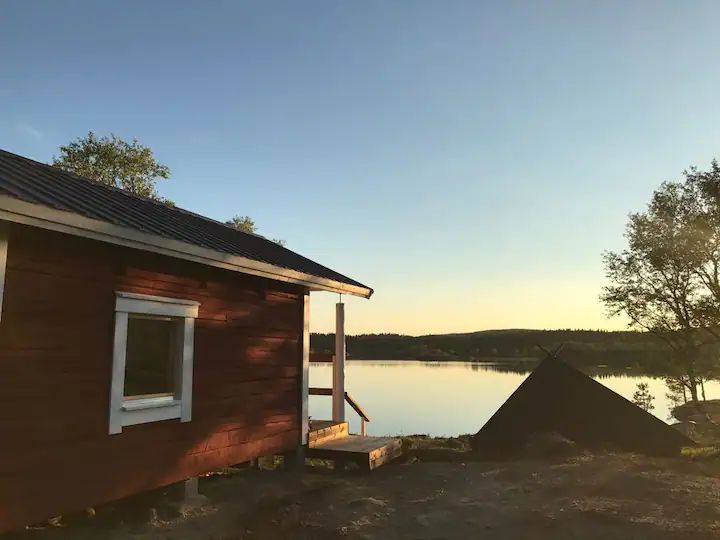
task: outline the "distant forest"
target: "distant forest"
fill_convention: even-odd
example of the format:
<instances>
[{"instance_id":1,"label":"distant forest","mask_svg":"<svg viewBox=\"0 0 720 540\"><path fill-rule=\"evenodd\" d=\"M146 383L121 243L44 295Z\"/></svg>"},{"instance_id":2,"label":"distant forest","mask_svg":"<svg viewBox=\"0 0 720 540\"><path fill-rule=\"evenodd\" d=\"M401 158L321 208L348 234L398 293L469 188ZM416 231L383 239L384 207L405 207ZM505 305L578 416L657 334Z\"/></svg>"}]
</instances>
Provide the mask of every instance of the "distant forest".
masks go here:
<instances>
[{"instance_id":1,"label":"distant forest","mask_svg":"<svg viewBox=\"0 0 720 540\"><path fill-rule=\"evenodd\" d=\"M624 331L617 332L580 330L535 330L509 329L457 334L410 336L394 334L371 334L348 336L345 342L350 359L384 360L419 360L440 361L457 360L488 361L541 358L545 356L536 345L549 349L565 344L560 357L577 365L633 366L647 368L665 364L669 358L669 351L660 340L647 333ZM311 339L312 350L318 352L330 352L334 350L334 334L312 334Z\"/></svg>"}]
</instances>

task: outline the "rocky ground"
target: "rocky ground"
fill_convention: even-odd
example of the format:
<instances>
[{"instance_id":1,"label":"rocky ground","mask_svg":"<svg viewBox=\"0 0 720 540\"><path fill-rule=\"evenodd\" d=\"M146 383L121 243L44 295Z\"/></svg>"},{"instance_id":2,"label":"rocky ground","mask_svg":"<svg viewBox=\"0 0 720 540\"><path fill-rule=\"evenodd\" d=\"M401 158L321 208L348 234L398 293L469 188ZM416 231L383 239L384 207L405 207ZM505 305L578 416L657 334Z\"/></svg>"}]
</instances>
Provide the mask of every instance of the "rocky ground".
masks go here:
<instances>
[{"instance_id":1,"label":"rocky ground","mask_svg":"<svg viewBox=\"0 0 720 540\"><path fill-rule=\"evenodd\" d=\"M312 539L353 538L357 539L524 538L640 539L647 538L677 539L720 538L720 458L712 451L697 450L676 459L658 459L626 454L565 452L565 457L523 458L502 462L474 461L464 450L463 441L455 439L439 446L430 440L409 441L416 457L366 474L334 471L321 467L305 473L241 469L204 479L200 488L206 499L194 507L179 507L177 491L170 490L98 509L93 517L67 517L45 526L5 538L28 540L75 540L104 539L169 540Z\"/></svg>"}]
</instances>

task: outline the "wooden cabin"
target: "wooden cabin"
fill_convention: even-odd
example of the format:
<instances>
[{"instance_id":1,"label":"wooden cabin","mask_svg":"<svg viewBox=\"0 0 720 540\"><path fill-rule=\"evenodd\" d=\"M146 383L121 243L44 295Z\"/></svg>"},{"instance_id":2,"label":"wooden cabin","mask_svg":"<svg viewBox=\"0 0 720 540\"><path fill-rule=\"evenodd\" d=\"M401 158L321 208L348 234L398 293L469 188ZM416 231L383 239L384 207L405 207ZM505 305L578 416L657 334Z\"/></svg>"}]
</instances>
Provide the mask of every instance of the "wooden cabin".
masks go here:
<instances>
[{"instance_id":1,"label":"wooden cabin","mask_svg":"<svg viewBox=\"0 0 720 540\"><path fill-rule=\"evenodd\" d=\"M372 289L260 236L240 232L208 218L84 179L8 152L0 151L0 454L0 532L60 514L83 509L265 455L294 453L308 443L309 301L312 291L328 291L370 298ZM336 384L332 390L337 423L344 422L344 311L339 303Z\"/></svg>"}]
</instances>

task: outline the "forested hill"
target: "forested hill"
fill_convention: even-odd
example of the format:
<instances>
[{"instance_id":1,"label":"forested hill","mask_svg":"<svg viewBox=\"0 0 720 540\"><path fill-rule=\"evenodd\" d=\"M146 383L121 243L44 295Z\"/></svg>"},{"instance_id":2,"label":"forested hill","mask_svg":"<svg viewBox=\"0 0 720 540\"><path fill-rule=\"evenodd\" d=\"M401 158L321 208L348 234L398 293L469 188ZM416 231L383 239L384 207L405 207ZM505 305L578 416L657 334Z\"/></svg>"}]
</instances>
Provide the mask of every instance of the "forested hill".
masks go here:
<instances>
[{"instance_id":1,"label":"forested hill","mask_svg":"<svg viewBox=\"0 0 720 540\"><path fill-rule=\"evenodd\" d=\"M641 365L654 364L667 359L668 351L659 340L645 333L578 330L536 330L508 329L456 334L409 336L393 334L371 334L347 336L347 350L350 357L356 359L380 359L391 360L413 359L426 360L478 360L538 358L544 356L536 345L540 345L548 349L564 343L563 357L578 363L625 365ZM328 352L334 350L334 334L312 334L311 347L315 352Z\"/></svg>"}]
</instances>

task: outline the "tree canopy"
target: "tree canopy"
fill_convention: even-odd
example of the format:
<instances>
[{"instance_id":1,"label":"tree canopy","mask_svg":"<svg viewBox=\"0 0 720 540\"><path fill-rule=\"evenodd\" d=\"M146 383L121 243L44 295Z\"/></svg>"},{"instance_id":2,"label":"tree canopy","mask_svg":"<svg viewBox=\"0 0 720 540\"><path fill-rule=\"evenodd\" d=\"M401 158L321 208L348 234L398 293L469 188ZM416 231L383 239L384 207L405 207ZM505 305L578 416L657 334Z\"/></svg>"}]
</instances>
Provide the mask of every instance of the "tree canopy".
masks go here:
<instances>
[{"instance_id":1,"label":"tree canopy","mask_svg":"<svg viewBox=\"0 0 720 540\"><path fill-rule=\"evenodd\" d=\"M53 165L64 170L90 179L102 184L120 188L137 195L154 199L170 205L175 204L159 194L156 187L157 182L170 177L170 169L156 160L152 150L136 141L128 142L113 134L101 137L90 131L86 137L81 137L61 147L59 157L53 157ZM257 226L251 217L244 215L237 215L224 223L246 233L257 234ZM277 243L284 246L285 240L273 239Z\"/></svg>"},{"instance_id":2,"label":"tree canopy","mask_svg":"<svg viewBox=\"0 0 720 540\"><path fill-rule=\"evenodd\" d=\"M225 224L237 230L248 233L257 234L257 227L253 219L248 216L237 215L226 221ZM282 239L277 239L273 238L272 241L282 246L286 246L286 241Z\"/></svg>"},{"instance_id":3,"label":"tree canopy","mask_svg":"<svg viewBox=\"0 0 720 540\"><path fill-rule=\"evenodd\" d=\"M662 339L674 352L671 372L690 390L693 399L697 400L697 388L704 380L718 376L717 353L706 346L717 343L720 324L720 167L714 161L710 171L703 172L693 168L685 172L683 182L665 182L654 193L646 210L630 215L625 235L629 246L624 251L604 253L604 261L608 283L601 296L610 315L624 314L629 318L631 327L648 331Z\"/></svg>"},{"instance_id":4,"label":"tree canopy","mask_svg":"<svg viewBox=\"0 0 720 540\"><path fill-rule=\"evenodd\" d=\"M155 184L162 179L169 179L170 169L156 160L151 149L142 145L135 139L130 143L113 134L98 138L91 130L86 137L81 137L60 148L60 156L53 159L53 165L64 170L89 178L105 185L117 187L138 195L170 203L158 194Z\"/></svg>"},{"instance_id":5,"label":"tree canopy","mask_svg":"<svg viewBox=\"0 0 720 540\"><path fill-rule=\"evenodd\" d=\"M232 218L226 221L225 224L237 230L249 233L256 233L257 228L255 223L253 219L248 216L237 215Z\"/></svg>"}]
</instances>

